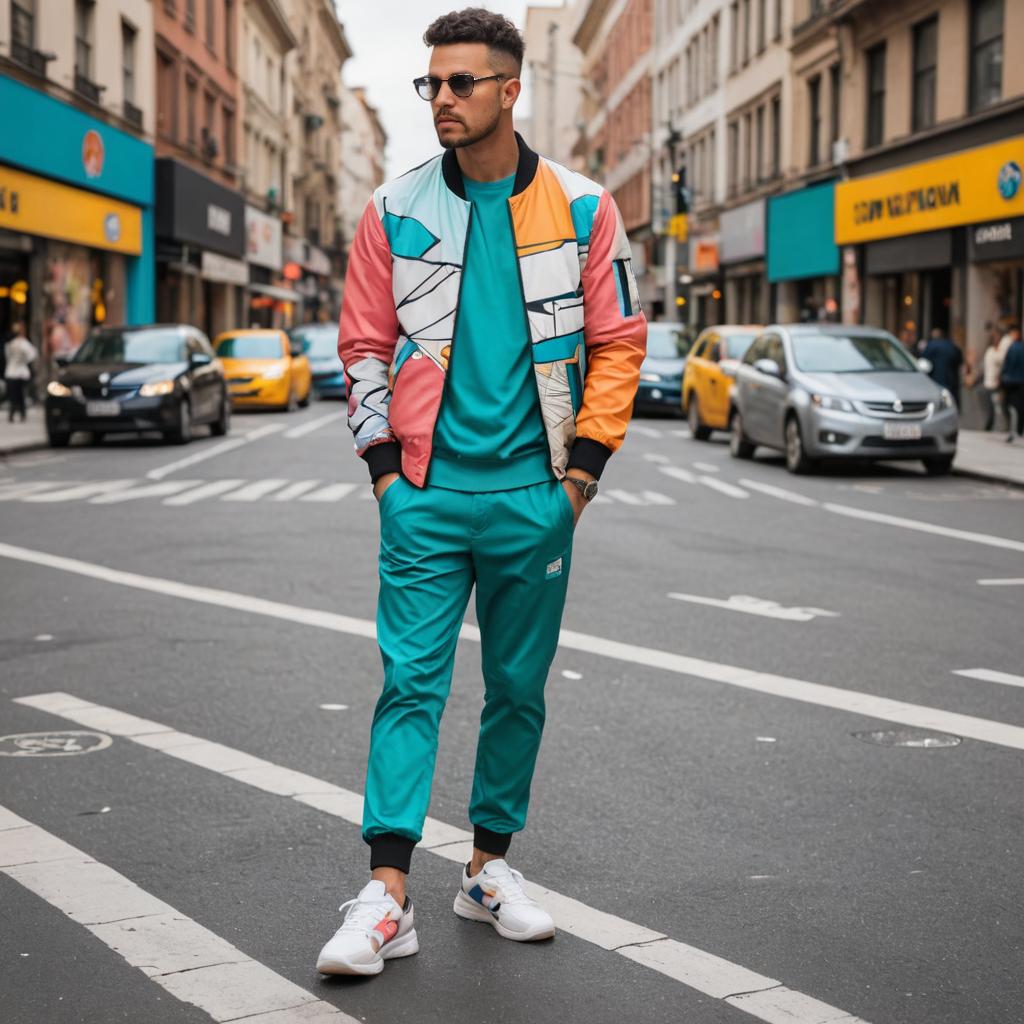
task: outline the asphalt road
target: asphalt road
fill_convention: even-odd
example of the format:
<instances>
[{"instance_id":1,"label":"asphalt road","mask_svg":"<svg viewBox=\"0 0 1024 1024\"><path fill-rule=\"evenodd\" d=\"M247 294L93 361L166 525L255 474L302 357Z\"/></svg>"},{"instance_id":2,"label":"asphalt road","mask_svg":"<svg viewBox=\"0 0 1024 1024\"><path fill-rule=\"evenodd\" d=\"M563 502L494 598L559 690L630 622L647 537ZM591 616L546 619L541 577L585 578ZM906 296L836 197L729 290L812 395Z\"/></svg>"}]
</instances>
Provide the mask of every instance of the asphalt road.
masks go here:
<instances>
[{"instance_id":1,"label":"asphalt road","mask_svg":"<svg viewBox=\"0 0 1024 1024\"><path fill-rule=\"evenodd\" d=\"M463 640L443 728L432 804L433 848L417 850L411 884L422 951L371 980L320 979L314 957L365 878L367 857L356 822L380 661L368 630L375 611L378 514L338 405L320 404L295 415L237 416L229 439L201 439L184 449L136 439L13 458L0 468L0 577L2 584L0 734L51 733L44 747L1 741L0 780L0 984L3 1024L247 1020L267 1022L555 1022L748 1023L1019 1024L1024 1018L1021 832L1024 783L1024 491L955 478L926 479L917 467L853 467L795 479L775 457L731 461L723 436L698 444L677 420L637 419L577 530L564 636L548 685L548 719L527 830L514 842L509 861L549 891L561 932L553 942L522 947L452 915L481 699L477 643ZM96 733L69 742L103 749L55 756L65 730Z\"/></svg>"}]
</instances>

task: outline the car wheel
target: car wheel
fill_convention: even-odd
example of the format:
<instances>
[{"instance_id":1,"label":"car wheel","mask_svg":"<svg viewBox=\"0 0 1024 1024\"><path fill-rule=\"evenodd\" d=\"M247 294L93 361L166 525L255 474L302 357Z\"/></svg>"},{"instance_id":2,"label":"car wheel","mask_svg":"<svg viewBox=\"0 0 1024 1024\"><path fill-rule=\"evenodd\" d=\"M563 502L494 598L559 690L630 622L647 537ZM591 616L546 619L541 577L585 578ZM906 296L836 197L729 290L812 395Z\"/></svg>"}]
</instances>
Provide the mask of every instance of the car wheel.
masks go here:
<instances>
[{"instance_id":1,"label":"car wheel","mask_svg":"<svg viewBox=\"0 0 1024 1024\"><path fill-rule=\"evenodd\" d=\"M805 474L812 470L814 463L806 454L803 444L799 422L795 416L790 416L787 420L785 428L785 436L786 446L785 451L786 467L792 474Z\"/></svg>"},{"instance_id":2,"label":"car wheel","mask_svg":"<svg viewBox=\"0 0 1024 1024\"><path fill-rule=\"evenodd\" d=\"M303 398L298 401L298 406L301 408L305 408L309 406L311 400L312 394L312 389L309 389Z\"/></svg>"},{"instance_id":3,"label":"car wheel","mask_svg":"<svg viewBox=\"0 0 1024 1024\"><path fill-rule=\"evenodd\" d=\"M48 427L47 434L49 445L54 448L59 448L68 447L70 440L71 432L59 430Z\"/></svg>"},{"instance_id":4,"label":"car wheel","mask_svg":"<svg viewBox=\"0 0 1024 1024\"><path fill-rule=\"evenodd\" d=\"M687 416L688 424L691 435L697 440L702 441L708 440L711 434L711 429L703 424L700 418L699 405L698 400L696 395L691 395L688 403Z\"/></svg>"},{"instance_id":5,"label":"car wheel","mask_svg":"<svg viewBox=\"0 0 1024 1024\"><path fill-rule=\"evenodd\" d=\"M224 436L229 432L231 411L231 403L226 390L222 396L220 417L211 424L211 434L214 436Z\"/></svg>"},{"instance_id":6,"label":"car wheel","mask_svg":"<svg viewBox=\"0 0 1024 1024\"><path fill-rule=\"evenodd\" d=\"M923 460L924 465L926 472L929 476L940 476L947 475L951 472L955 456L950 455L928 458Z\"/></svg>"},{"instance_id":7,"label":"car wheel","mask_svg":"<svg viewBox=\"0 0 1024 1024\"><path fill-rule=\"evenodd\" d=\"M756 446L746 438L743 428L742 417L738 410L734 410L730 420L730 453L732 457L740 459L752 459L755 452Z\"/></svg>"},{"instance_id":8,"label":"car wheel","mask_svg":"<svg viewBox=\"0 0 1024 1024\"><path fill-rule=\"evenodd\" d=\"M167 433L167 438L171 443L184 445L190 443L192 439L192 417L189 402L183 398L179 404L177 426Z\"/></svg>"},{"instance_id":9,"label":"car wheel","mask_svg":"<svg viewBox=\"0 0 1024 1024\"><path fill-rule=\"evenodd\" d=\"M289 392L287 402L285 407L285 411L290 413L296 411L298 407L298 401L294 389L290 389Z\"/></svg>"}]
</instances>

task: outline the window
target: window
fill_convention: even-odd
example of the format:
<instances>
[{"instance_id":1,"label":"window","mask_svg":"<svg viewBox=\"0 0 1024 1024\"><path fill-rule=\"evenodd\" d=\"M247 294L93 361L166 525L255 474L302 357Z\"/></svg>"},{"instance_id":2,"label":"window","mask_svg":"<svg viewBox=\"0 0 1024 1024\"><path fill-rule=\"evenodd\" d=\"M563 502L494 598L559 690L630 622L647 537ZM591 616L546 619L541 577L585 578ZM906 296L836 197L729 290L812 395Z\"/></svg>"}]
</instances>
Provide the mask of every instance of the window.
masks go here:
<instances>
[{"instance_id":1,"label":"window","mask_svg":"<svg viewBox=\"0 0 1024 1024\"><path fill-rule=\"evenodd\" d=\"M207 47L213 50L215 42L215 6L216 0L206 0L205 39Z\"/></svg>"},{"instance_id":2,"label":"window","mask_svg":"<svg viewBox=\"0 0 1024 1024\"><path fill-rule=\"evenodd\" d=\"M758 0L757 23L757 52L760 53L764 51L766 47L766 32L767 4L766 0Z\"/></svg>"},{"instance_id":3,"label":"window","mask_svg":"<svg viewBox=\"0 0 1024 1024\"><path fill-rule=\"evenodd\" d=\"M841 66L838 62L829 68L830 88L830 138L833 143L839 140L841 108Z\"/></svg>"},{"instance_id":4,"label":"window","mask_svg":"<svg viewBox=\"0 0 1024 1024\"><path fill-rule=\"evenodd\" d=\"M743 19L742 28L742 62L745 67L749 61L750 57L751 27L751 0L742 0L742 15Z\"/></svg>"},{"instance_id":5,"label":"window","mask_svg":"<svg viewBox=\"0 0 1024 1024\"><path fill-rule=\"evenodd\" d=\"M234 15L234 0L225 0L225 17L224 40L225 61L228 68L233 70L235 62Z\"/></svg>"},{"instance_id":6,"label":"window","mask_svg":"<svg viewBox=\"0 0 1024 1024\"><path fill-rule=\"evenodd\" d=\"M135 85L136 41L137 33L134 27L123 20L121 25L122 43L122 61L123 101L134 105L135 99Z\"/></svg>"},{"instance_id":7,"label":"window","mask_svg":"<svg viewBox=\"0 0 1024 1024\"><path fill-rule=\"evenodd\" d=\"M158 131L165 137L175 141L177 137L177 80L174 62L163 53L157 52L157 111Z\"/></svg>"},{"instance_id":8,"label":"window","mask_svg":"<svg viewBox=\"0 0 1024 1024\"><path fill-rule=\"evenodd\" d=\"M194 32L195 28L195 17L196 19L195 6L196 0L186 0L186 4L185 27L187 31Z\"/></svg>"},{"instance_id":9,"label":"window","mask_svg":"<svg viewBox=\"0 0 1024 1024\"><path fill-rule=\"evenodd\" d=\"M226 107L222 109L222 119L224 139L224 163L233 167L235 160L235 155L234 134L235 130L234 119L234 112Z\"/></svg>"},{"instance_id":10,"label":"window","mask_svg":"<svg viewBox=\"0 0 1024 1024\"><path fill-rule=\"evenodd\" d=\"M782 36L783 13L782 12L782 0L775 0L774 9L774 41L781 40Z\"/></svg>"},{"instance_id":11,"label":"window","mask_svg":"<svg viewBox=\"0 0 1024 1024\"><path fill-rule=\"evenodd\" d=\"M813 167L820 162L821 134L821 75L816 75L808 81L809 129L809 147L808 166Z\"/></svg>"},{"instance_id":12,"label":"window","mask_svg":"<svg viewBox=\"0 0 1024 1024\"><path fill-rule=\"evenodd\" d=\"M719 56L720 34L720 22L719 15L715 14L711 24L710 80L712 91L718 87L719 77Z\"/></svg>"},{"instance_id":13,"label":"window","mask_svg":"<svg viewBox=\"0 0 1024 1024\"><path fill-rule=\"evenodd\" d=\"M731 195L736 193L738 184L739 162L739 123L735 121L728 125L728 160L729 190Z\"/></svg>"},{"instance_id":14,"label":"window","mask_svg":"<svg viewBox=\"0 0 1024 1024\"><path fill-rule=\"evenodd\" d=\"M881 144L884 139L884 120L886 61L886 45L882 42L866 52L867 73L866 146L870 148Z\"/></svg>"},{"instance_id":15,"label":"window","mask_svg":"<svg viewBox=\"0 0 1024 1024\"><path fill-rule=\"evenodd\" d=\"M194 146L197 140L196 123L197 83L195 79L189 77L186 81L186 138L189 145Z\"/></svg>"},{"instance_id":16,"label":"window","mask_svg":"<svg viewBox=\"0 0 1024 1024\"><path fill-rule=\"evenodd\" d=\"M92 74L92 37L93 3L89 0L75 0L75 70L76 76L91 80Z\"/></svg>"},{"instance_id":17,"label":"window","mask_svg":"<svg viewBox=\"0 0 1024 1024\"><path fill-rule=\"evenodd\" d=\"M216 106L216 97L209 93L204 93L204 115L203 132L204 154L212 160L217 154L218 149L215 132Z\"/></svg>"},{"instance_id":18,"label":"window","mask_svg":"<svg viewBox=\"0 0 1024 1024\"><path fill-rule=\"evenodd\" d=\"M781 100L779 96L774 96L771 101L771 176L776 179L781 173Z\"/></svg>"},{"instance_id":19,"label":"window","mask_svg":"<svg viewBox=\"0 0 1024 1024\"><path fill-rule=\"evenodd\" d=\"M744 155L743 184L745 189L750 188L753 168L752 155L752 117L750 113L746 113L743 119L743 137Z\"/></svg>"},{"instance_id":20,"label":"window","mask_svg":"<svg viewBox=\"0 0 1024 1024\"><path fill-rule=\"evenodd\" d=\"M11 0L11 28L12 48L21 48L25 51L32 51L35 47L35 28L36 0Z\"/></svg>"},{"instance_id":21,"label":"window","mask_svg":"<svg viewBox=\"0 0 1024 1024\"><path fill-rule=\"evenodd\" d=\"M764 161L763 157L764 147L764 123L765 107L762 105L757 108L756 115L755 148L755 170L757 183L764 180Z\"/></svg>"},{"instance_id":22,"label":"window","mask_svg":"<svg viewBox=\"0 0 1024 1024\"><path fill-rule=\"evenodd\" d=\"M972 111L982 109L998 102L1002 95L1003 36L1003 0L974 0L971 6L970 95L970 107Z\"/></svg>"},{"instance_id":23,"label":"window","mask_svg":"<svg viewBox=\"0 0 1024 1024\"><path fill-rule=\"evenodd\" d=\"M738 0L733 0L730 10L730 55L729 68L730 72L734 72L738 69L739 39L740 30L739 11L739 4Z\"/></svg>"},{"instance_id":24,"label":"window","mask_svg":"<svg viewBox=\"0 0 1024 1024\"><path fill-rule=\"evenodd\" d=\"M913 67L912 128L915 132L935 124L936 69L937 55L937 16L913 26Z\"/></svg>"}]
</instances>

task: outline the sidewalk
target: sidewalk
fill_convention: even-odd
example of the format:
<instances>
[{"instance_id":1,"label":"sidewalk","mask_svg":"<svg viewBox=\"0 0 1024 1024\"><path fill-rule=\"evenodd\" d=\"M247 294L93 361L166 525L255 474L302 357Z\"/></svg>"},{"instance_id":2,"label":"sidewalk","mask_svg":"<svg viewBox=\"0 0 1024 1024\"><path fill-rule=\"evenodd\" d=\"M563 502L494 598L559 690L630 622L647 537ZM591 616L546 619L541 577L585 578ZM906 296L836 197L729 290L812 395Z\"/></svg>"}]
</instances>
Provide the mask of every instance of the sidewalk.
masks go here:
<instances>
[{"instance_id":1,"label":"sidewalk","mask_svg":"<svg viewBox=\"0 0 1024 1024\"><path fill-rule=\"evenodd\" d=\"M28 408L26 422L8 422L6 403L0 409L0 459L18 452L47 448L48 444L42 407L34 404Z\"/></svg>"}]
</instances>

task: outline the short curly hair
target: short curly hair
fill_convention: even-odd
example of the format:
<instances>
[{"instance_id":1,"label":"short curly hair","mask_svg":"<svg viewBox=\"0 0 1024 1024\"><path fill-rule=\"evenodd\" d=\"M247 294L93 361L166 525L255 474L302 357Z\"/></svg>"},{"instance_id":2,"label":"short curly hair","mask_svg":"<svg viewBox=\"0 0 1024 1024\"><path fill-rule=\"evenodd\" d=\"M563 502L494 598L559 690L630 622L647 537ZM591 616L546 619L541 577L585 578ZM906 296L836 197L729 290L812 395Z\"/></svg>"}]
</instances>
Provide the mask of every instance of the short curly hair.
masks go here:
<instances>
[{"instance_id":1,"label":"short curly hair","mask_svg":"<svg viewBox=\"0 0 1024 1024\"><path fill-rule=\"evenodd\" d=\"M508 56L515 62L517 69L521 70L525 48L525 43L522 35L513 22L504 16L479 7L469 7L440 16L428 27L423 37L425 44L429 47L461 43L483 43L491 50Z\"/></svg>"}]
</instances>

